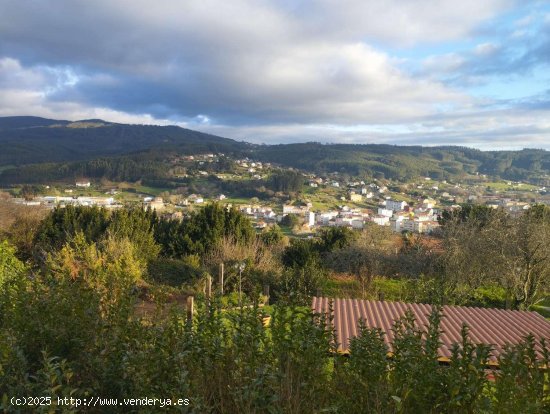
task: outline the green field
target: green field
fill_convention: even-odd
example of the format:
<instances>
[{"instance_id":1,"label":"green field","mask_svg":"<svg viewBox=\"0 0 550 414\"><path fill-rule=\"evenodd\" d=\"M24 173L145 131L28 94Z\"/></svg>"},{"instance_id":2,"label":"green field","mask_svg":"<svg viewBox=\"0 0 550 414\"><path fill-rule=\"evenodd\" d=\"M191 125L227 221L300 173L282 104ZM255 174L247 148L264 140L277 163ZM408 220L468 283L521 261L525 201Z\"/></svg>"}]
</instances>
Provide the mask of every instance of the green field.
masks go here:
<instances>
[{"instance_id":1,"label":"green field","mask_svg":"<svg viewBox=\"0 0 550 414\"><path fill-rule=\"evenodd\" d=\"M135 188L136 191L143 194L153 196L157 196L161 193L166 191L170 191L170 189L168 188L160 188L147 186L139 185L134 185L129 188Z\"/></svg>"},{"instance_id":2,"label":"green field","mask_svg":"<svg viewBox=\"0 0 550 414\"><path fill-rule=\"evenodd\" d=\"M228 197L227 198L221 201L221 203L226 204L242 205L245 204L252 204L250 198L249 198Z\"/></svg>"},{"instance_id":3,"label":"green field","mask_svg":"<svg viewBox=\"0 0 550 414\"><path fill-rule=\"evenodd\" d=\"M480 184L493 190L502 191L530 191L538 189L538 187L530 184L522 183L517 184L513 183L510 186L507 181L502 181L498 182L492 182L482 183Z\"/></svg>"}]
</instances>

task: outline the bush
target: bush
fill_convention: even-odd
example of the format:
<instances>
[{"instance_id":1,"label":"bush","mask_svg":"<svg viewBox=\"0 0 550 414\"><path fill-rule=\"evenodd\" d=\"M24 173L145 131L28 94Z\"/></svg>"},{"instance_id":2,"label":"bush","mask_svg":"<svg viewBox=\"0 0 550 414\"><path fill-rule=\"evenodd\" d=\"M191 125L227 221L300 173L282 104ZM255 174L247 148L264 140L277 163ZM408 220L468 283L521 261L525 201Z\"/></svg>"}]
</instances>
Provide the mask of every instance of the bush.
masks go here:
<instances>
[{"instance_id":1,"label":"bush","mask_svg":"<svg viewBox=\"0 0 550 414\"><path fill-rule=\"evenodd\" d=\"M150 280L155 282L172 286L180 286L184 284L192 284L201 274L200 266L196 263L192 263L193 259L184 260L164 258L158 258L148 263L147 268L147 272Z\"/></svg>"}]
</instances>

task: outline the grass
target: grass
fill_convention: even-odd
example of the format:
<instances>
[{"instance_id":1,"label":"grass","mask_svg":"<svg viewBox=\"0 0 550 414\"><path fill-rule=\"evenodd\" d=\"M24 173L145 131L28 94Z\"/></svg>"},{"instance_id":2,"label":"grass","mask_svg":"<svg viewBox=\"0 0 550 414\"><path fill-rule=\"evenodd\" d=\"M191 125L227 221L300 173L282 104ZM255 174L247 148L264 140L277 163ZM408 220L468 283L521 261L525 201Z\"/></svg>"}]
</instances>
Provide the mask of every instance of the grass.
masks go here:
<instances>
[{"instance_id":1,"label":"grass","mask_svg":"<svg viewBox=\"0 0 550 414\"><path fill-rule=\"evenodd\" d=\"M537 189L538 187L530 184L522 183L517 184L513 182L510 186L507 181L501 181L499 182L492 182L482 183L483 186L488 187L493 190L504 191L528 191Z\"/></svg>"},{"instance_id":2,"label":"grass","mask_svg":"<svg viewBox=\"0 0 550 414\"><path fill-rule=\"evenodd\" d=\"M330 297L361 298L361 287L359 282L351 277L343 276L338 276L336 277L330 277L325 283L322 289L322 295L326 297Z\"/></svg>"},{"instance_id":3,"label":"grass","mask_svg":"<svg viewBox=\"0 0 550 414\"><path fill-rule=\"evenodd\" d=\"M530 310L537 312L547 319L550 320L550 296L546 296L541 300L534 305L530 306Z\"/></svg>"},{"instance_id":4,"label":"grass","mask_svg":"<svg viewBox=\"0 0 550 414\"><path fill-rule=\"evenodd\" d=\"M20 187L16 187L12 188L1 188L0 191L2 192L11 193L15 195L16 196L20 193L21 189Z\"/></svg>"},{"instance_id":5,"label":"grass","mask_svg":"<svg viewBox=\"0 0 550 414\"><path fill-rule=\"evenodd\" d=\"M407 286L406 280L391 279L383 278L375 278L373 281L373 290L378 293L383 294L384 300L397 301L403 300L406 293L407 288L411 288Z\"/></svg>"},{"instance_id":6,"label":"grass","mask_svg":"<svg viewBox=\"0 0 550 414\"><path fill-rule=\"evenodd\" d=\"M373 300L378 300L382 295L384 300L393 301L400 301L404 300L407 287L407 280L389 279L381 277L377 277L373 279L371 286L366 290L366 299ZM322 289L323 295L329 297L352 298L361 298L362 293L361 285L359 281L351 276L339 274L341 275L334 275L328 279Z\"/></svg>"},{"instance_id":7,"label":"grass","mask_svg":"<svg viewBox=\"0 0 550 414\"><path fill-rule=\"evenodd\" d=\"M139 185L134 185L133 188L139 193L141 193L152 196L157 196L161 193L166 191L170 191L170 189L168 188L159 188L147 186Z\"/></svg>"},{"instance_id":8,"label":"grass","mask_svg":"<svg viewBox=\"0 0 550 414\"><path fill-rule=\"evenodd\" d=\"M547 319L549 319L550 321L550 308L538 305L532 305L530 308L531 311L534 311L540 314Z\"/></svg>"},{"instance_id":9,"label":"grass","mask_svg":"<svg viewBox=\"0 0 550 414\"><path fill-rule=\"evenodd\" d=\"M325 211L333 209L336 209L337 206L347 202L342 201L339 197L345 193L340 190L331 187L321 188L316 188L306 187L304 191L304 197L310 200L313 206L313 210L318 210Z\"/></svg>"},{"instance_id":10,"label":"grass","mask_svg":"<svg viewBox=\"0 0 550 414\"><path fill-rule=\"evenodd\" d=\"M252 204L250 200L250 198L240 198L228 197L221 201L221 203L228 204L240 205L241 204Z\"/></svg>"},{"instance_id":11,"label":"grass","mask_svg":"<svg viewBox=\"0 0 550 414\"><path fill-rule=\"evenodd\" d=\"M286 236L292 237L293 236L292 229L291 227L279 224L279 226L283 234Z\"/></svg>"}]
</instances>

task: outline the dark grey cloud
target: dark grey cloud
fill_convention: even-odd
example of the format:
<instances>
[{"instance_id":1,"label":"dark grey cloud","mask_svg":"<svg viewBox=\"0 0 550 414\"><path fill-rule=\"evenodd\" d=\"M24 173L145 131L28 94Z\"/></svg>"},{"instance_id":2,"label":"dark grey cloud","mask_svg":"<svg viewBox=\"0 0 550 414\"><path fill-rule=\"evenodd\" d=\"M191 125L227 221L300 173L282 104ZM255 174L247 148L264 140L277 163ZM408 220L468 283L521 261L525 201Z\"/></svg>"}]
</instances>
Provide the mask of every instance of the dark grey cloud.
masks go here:
<instances>
[{"instance_id":1,"label":"dark grey cloud","mask_svg":"<svg viewBox=\"0 0 550 414\"><path fill-rule=\"evenodd\" d=\"M505 0L489 0L481 7L471 0L467 0L459 8L454 1L446 1L438 8L429 8L427 0L415 0L399 7L395 0L383 6L357 1L322 1L317 4L282 2L262 3L251 0L188 2L162 0L154 5L147 1L31 1L4 0L0 6L3 22L0 28L0 55L16 59L25 67L40 65L71 66L80 80L69 88L61 88L47 97L53 101L72 100L81 104L102 105L121 111L150 113L154 116L185 119L204 114L217 121L226 123L299 122L331 122L352 123L377 120L408 119L431 112L435 103L462 98L439 85L415 80L396 69L386 55L362 43L366 37L394 43L423 41L437 31L439 36L451 38L465 33L485 16L492 15L510 2ZM401 23L408 30L398 30L380 22L389 20ZM455 13L459 10L475 9L477 14Z\"/></svg>"}]
</instances>

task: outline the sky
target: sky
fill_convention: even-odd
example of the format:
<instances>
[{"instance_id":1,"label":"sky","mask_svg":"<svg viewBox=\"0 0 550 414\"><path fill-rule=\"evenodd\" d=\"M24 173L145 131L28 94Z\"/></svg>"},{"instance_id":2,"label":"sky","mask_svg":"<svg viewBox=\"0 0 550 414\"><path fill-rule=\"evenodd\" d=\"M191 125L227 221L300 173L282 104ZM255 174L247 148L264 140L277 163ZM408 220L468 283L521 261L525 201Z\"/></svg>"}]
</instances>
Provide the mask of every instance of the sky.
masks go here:
<instances>
[{"instance_id":1,"label":"sky","mask_svg":"<svg viewBox=\"0 0 550 414\"><path fill-rule=\"evenodd\" d=\"M494 150L530 148L550 148L550 1L530 0L313 0L155 0L0 0L0 116L29 115L72 120L98 118L114 122L142 124L172 124L249 142L270 144L313 141L325 143L385 143L403 145L458 145Z\"/></svg>"}]
</instances>

